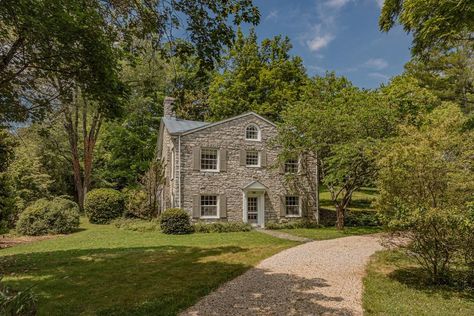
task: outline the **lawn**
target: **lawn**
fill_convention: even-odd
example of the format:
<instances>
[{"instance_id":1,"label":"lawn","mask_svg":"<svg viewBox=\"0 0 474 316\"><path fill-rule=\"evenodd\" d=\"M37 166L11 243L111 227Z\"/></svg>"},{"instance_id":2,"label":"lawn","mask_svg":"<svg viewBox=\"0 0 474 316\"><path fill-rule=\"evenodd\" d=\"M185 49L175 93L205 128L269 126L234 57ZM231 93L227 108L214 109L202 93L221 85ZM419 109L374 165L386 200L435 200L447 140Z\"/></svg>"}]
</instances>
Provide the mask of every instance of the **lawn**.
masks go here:
<instances>
[{"instance_id":1,"label":"lawn","mask_svg":"<svg viewBox=\"0 0 474 316\"><path fill-rule=\"evenodd\" d=\"M353 193L351 202L350 203L348 209L353 211L370 210L374 210L373 203L377 197L378 191L374 188L362 188L357 191ZM330 198L330 193L326 190L322 190L320 193L320 206L326 209L335 210L334 204L332 202Z\"/></svg>"},{"instance_id":2,"label":"lawn","mask_svg":"<svg viewBox=\"0 0 474 316\"><path fill-rule=\"evenodd\" d=\"M258 232L251 232L216 234L196 234L181 236L171 236L156 232L143 233L117 229L111 225L100 225L82 224L82 230L71 235L0 250L0 267L6 283L17 288L26 288L32 286L35 293L39 295L39 315L173 315L189 306L224 282L239 275L263 259L298 243L275 238Z\"/></svg>"},{"instance_id":3,"label":"lawn","mask_svg":"<svg viewBox=\"0 0 474 316\"><path fill-rule=\"evenodd\" d=\"M442 316L474 315L474 291L463 291L447 287L436 287L428 285L422 277L423 273L412 260L400 251L382 251L375 254L368 266L364 284L363 304L366 315L419 315Z\"/></svg>"},{"instance_id":4,"label":"lawn","mask_svg":"<svg viewBox=\"0 0 474 316\"><path fill-rule=\"evenodd\" d=\"M315 240L324 240L357 235L362 235L376 233L383 231L381 227L347 227L343 230L338 230L333 227L324 227L322 228L305 228L285 229L279 230L284 232L302 237L309 238Z\"/></svg>"}]
</instances>

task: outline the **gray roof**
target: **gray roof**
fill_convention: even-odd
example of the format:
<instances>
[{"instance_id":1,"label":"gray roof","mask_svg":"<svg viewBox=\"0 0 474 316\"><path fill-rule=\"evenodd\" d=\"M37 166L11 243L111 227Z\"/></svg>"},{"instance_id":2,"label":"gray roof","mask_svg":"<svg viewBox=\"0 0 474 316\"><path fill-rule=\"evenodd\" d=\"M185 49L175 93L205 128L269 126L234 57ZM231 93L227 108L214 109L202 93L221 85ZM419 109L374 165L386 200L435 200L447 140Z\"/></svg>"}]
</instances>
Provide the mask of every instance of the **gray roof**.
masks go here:
<instances>
[{"instance_id":1,"label":"gray roof","mask_svg":"<svg viewBox=\"0 0 474 316\"><path fill-rule=\"evenodd\" d=\"M210 124L209 122L193 121L180 119L173 117L163 117L162 120L166 128L170 134L176 134L181 133Z\"/></svg>"}]
</instances>

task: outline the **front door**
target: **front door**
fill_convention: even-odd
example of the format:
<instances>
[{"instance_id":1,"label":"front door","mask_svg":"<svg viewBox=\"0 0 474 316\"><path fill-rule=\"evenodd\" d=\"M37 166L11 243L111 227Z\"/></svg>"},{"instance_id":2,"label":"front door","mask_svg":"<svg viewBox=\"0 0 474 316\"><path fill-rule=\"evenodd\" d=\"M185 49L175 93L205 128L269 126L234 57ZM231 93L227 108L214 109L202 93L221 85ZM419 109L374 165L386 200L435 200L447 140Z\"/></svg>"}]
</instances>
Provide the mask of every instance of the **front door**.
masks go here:
<instances>
[{"instance_id":1,"label":"front door","mask_svg":"<svg viewBox=\"0 0 474 316\"><path fill-rule=\"evenodd\" d=\"M253 225L257 225L259 221L258 222L259 208L258 197L256 196L248 196L247 199L247 222Z\"/></svg>"}]
</instances>

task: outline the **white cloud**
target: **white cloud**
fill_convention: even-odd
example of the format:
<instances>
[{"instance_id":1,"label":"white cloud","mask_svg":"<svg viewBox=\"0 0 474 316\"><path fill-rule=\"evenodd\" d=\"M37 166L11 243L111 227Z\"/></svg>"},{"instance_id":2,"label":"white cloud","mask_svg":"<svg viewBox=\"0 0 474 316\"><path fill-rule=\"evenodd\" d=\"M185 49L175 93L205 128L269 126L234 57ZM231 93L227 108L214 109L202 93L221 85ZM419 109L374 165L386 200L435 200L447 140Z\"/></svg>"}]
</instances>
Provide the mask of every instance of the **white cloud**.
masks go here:
<instances>
[{"instance_id":1,"label":"white cloud","mask_svg":"<svg viewBox=\"0 0 474 316\"><path fill-rule=\"evenodd\" d=\"M277 19L279 14L278 10L271 10L267 16L266 15L265 20L275 20Z\"/></svg>"},{"instance_id":2,"label":"white cloud","mask_svg":"<svg viewBox=\"0 0 474 316\"><path fill-rule=\"evenodd\" d=\"M329 0L324 3L324 4L329 7L331 8L338 9L342 8L344 6L352 0Z\"/></svg>"},{"instance_id":3,"label":"white cloud","mask_svg":"<svg viewBox=\"0 0 474 316\"><path fill-rule=\"evenodd\" d=\"M388 63L388 62L381 58L372 58L368 60L364 63L364 65L365 67L377 70L381 70L387 68L389 64Z\"/></svg>"},{"instance_id":4,"label":"white cloud","mask_svg":"<svg viewBox=\"0 0 474 316\"><path fill-rule=\"evenodd\" d=\"M386 80L386 81L390 79L390 77L384 74L377 72L374 72L367 74L371 77L379 79Z\"/></svg>"},{"instance_id":5,"label":"white cloud","mask_svg":"<svg viewBox=\"0 0 474 316\"><path fill-rule=\"evenodd\" d=\"M334 38L334 36L328 33L324 34L316 34L310 39L306 41L306 43L309 49L313 52L319 51L321 49L327 46Z\"/></svg>"},{"instance_id":6,"label":"white cloud","mask_svg":"<svg viewBox=\"0 0 474 316\"><path fill-rule=\"evenodd\" d=\"M380 8L382 8L384 3L384 0L375 0L377 4L379 7Z\"/></svg>"}]
</instances>

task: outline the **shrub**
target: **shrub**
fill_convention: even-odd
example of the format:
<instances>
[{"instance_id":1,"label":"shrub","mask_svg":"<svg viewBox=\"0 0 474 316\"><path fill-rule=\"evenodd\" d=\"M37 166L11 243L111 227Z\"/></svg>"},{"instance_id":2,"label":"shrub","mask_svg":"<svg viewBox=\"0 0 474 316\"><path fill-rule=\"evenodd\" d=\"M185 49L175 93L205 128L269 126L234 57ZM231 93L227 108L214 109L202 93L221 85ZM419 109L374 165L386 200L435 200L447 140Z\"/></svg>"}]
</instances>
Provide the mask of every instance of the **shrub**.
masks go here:
<instances>
[{"instance_id":1,"label":"shrub","mask_svg":"<svg viewBox=\"0 0 474 316\"><path fill-rule=\"evenodd\" d=\"M128 188L123 190L124 197L125 211L125 217L133 218L148 219L152 219L153 213L149 206L147 194L145 191L138 188Z\"/></svg>"},{"instance_id":2,"label":"shrub","mask_svg":"<svg viewBox=\"0 0 474 316\"><path fill-rule=\"evenodd\" d=\"M193 225L195 233L216 233L239 232L247 232L252 230L251 224L240 222L218 222L210 223L202 222L198 222Z\"/></svg>"},{"instance_id":3,"label":"shrub","mask_svg":"<svg viewBox=\"0 0 474 316\"><path fill-rule=\"evenodd\" d=\"M298 220L286 222L279 223L275 222L271 222L266 225L266 228L269 229L275 230L282 229L286 229L307 228L318 228L322 226L320 224L319 226L316 222L305 219L301 220Z\"/></svg>"},{"instance_id":4,"label":"shrub","mask_svg":"<svg viewBox=\"0 0 474 316\"><path fill-rule=\"evenodd\" d=\"M57 197L52 200L44 199L37 200L28 207L20 214L17 224L17 231L22 234L27 235L63 234L71 233L72 232L79 227L79 209L76 203L67 199Z\"/></svg>"},{"instance_id":5,"label":"shrub","mask_svg":"<svg viewBox=\"0 0 474 316\"><path fill-rule=\"evenodd\" d=\"M31 289L20 291L13 290L13 289L2 284L0 284L0 315L11 315L28 316L32 316L37 315L37 301L36 296L32 293Z\"/></svg>"},{"instance_id":6,"label":"shrub","mask_svg":"<svg viewBox=\"0 0 474 316\"><path fill-rule=\"evenodd\" d=\"M161 215L160 218L160 226L163 233L168 234L187 234L192 232L193 228L190 222L190 217L188 213L181 209L177 208L166 209Z\"/></svg>"},{"instance_id":7,"label":"shrub","mask_svg":"<svg viewBox=\"0 0 474 316\"><path fill-rule=\"evenodd\" d=\"M375 211L348 211L345 218L345 225L350 227L365 226L380 226L381 224L378 213Z\"/></svg>"},{"instance_id":8,"label":"shrub","mask_svg":"<svg viewBox=\"0 0 474 316\"><path fill-rule=\"evenodd\" d=\"M97 224L106 224L119 217L123 215L124 209L124 201L123 196L121 192L116 190L103 188L105 189L96 189L89 192L86 197L85 204L85 210L90 222Z\"/></svg>"},{"instance_id":9,"label":"shrub","mask_svg":"<svg viewBox=\"0 0 474 316\"><path fill-rule=\"evenodd\" d=\"M388 228L394 231L404 231L403 236L409 240L405 246L407 253L415 258L420 265L429 275L432 282L437 284L446 283L450 278L451 267L454 262L458 261L462 252L464 240L462 232L467 231L467 226L468 222L466 216L460 211L456 209L447 209L431 208L426 210L422 209L409 212L403 217L399 217L393 220L388 223Z\"/></svg>"},{"instance_id":10,"label":"shrub","mask_svg":"<svg viewBox=\"0 0 474 316\"><path fill-rule=\"evenodd\" d=\"M120 218L115 220L114 219L113 223L116 227L121 229L135 231L139 232L143 232L160 231L160 225L159 220L155 219L148 221L149 220L134 219Z\"/></svg>"}]
</instances>

